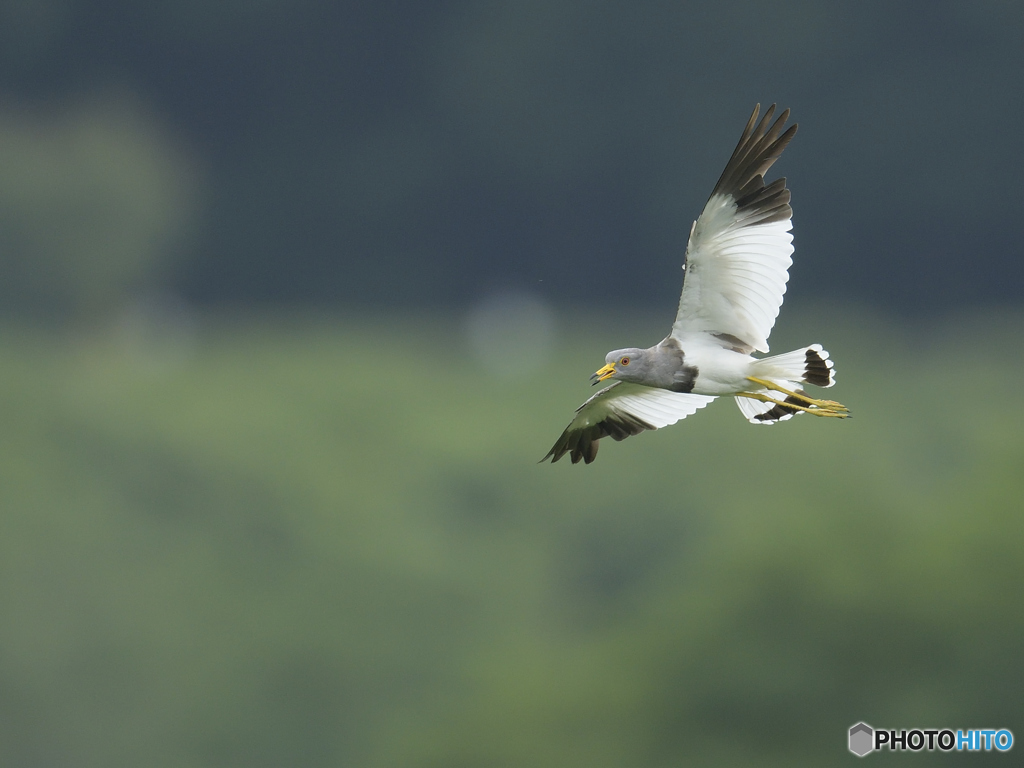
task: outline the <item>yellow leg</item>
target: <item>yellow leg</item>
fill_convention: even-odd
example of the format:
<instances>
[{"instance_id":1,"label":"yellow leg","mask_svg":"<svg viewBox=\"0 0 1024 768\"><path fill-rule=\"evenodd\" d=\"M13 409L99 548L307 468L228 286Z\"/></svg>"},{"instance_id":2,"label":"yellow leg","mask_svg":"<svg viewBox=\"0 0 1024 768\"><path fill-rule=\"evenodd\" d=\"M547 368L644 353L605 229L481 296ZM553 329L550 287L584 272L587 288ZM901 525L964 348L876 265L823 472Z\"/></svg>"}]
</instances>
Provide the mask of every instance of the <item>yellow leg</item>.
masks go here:
<instances>
[{"instance_id":1,"label":"yellow leg","mask_svg":"<svg viewBox=\"0 0 1024 768\"><path fill-rule=\"evenodd\" d=\"M761 386L770 390L779 392L788 396L796 398L806 403L811 406L825 410L849 412L847 407L835 401L814 399L804 394L793 391L780 386L770 381L753 377L748 377L749 380Z\"/></svg>"},{"instance_id":2,"label":"yellow leg","mask_svg":"<svg viewBox=\"0 0 1024 768\"><path fill-rule=\"evenodd\" d=\"M813 406L807 407L787 402L781 402L773 399L761 393L740 392L736 394L737 397L741 396L767 403L771 403L782 406L787 409L791 409L800 411L823 417L827 417L846 418L850 416L848 410L841 406L842 410L826 408L818 406Z\"/></svg>"}]
</instances>

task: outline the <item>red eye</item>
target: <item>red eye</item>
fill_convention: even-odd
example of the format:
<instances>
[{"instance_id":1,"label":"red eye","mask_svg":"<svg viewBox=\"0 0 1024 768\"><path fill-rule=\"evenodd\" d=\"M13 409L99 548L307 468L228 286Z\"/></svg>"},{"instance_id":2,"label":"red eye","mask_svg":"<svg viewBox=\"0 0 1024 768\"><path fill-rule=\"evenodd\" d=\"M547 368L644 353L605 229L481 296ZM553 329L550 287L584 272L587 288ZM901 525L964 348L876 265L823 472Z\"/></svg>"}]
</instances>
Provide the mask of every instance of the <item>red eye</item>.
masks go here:
<instances>
[{"instance_id":1,"label":"red eye","mask_svg":"<svg viewBox=\"0 0 1024 768\"><path fill-rule=\"evenodd\" d=\"M623 366L628 366L630 362L630 358L628 357L624 357L620 360L620 364Z\"/></svg>"}]
</instances>

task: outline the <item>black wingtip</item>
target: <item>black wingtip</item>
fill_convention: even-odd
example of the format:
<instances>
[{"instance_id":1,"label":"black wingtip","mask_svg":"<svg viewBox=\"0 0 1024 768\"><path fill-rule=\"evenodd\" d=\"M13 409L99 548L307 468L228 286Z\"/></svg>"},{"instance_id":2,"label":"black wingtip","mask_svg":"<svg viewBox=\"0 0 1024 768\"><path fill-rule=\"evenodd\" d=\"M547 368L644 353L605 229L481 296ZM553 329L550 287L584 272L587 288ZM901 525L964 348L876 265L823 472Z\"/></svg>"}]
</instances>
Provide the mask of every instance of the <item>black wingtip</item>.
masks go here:
<instances>
[{"instance_id":1,"label":"black wingtip","mask_svg":"<svg viewBox=\"0 0 1024 768\"><path fill-rule=\"evenodd\" d=\"M748 186L759 176L763 176L779 157L796 133L797 124L783 128L790 115L790 109L784 109L772 123L776 105L772 103L758 122L759 103L755 108L712 194L731 194L738 199L741 190L750 191ZM763 180L758 186L763 186Z\"/></svg>"}]
</instances>

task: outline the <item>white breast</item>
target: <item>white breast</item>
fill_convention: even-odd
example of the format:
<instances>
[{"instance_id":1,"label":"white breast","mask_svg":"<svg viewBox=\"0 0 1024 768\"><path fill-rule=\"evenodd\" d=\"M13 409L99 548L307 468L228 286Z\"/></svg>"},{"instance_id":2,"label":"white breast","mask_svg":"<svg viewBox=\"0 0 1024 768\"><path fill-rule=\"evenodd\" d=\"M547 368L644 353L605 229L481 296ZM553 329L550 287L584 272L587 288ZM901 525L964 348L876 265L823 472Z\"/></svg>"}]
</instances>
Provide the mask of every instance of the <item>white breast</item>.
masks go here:
<instances>
[{"instance_id":1,"label":"white breast","mask_svg":"<svg viewBox=\"0 0 1024 768\"><path fill-rule=\"evenodd\" d=\"M756 360L749 355L728 350L714 343L702 343L699 339L682 343L686 363L698 367L698 373L692 393L718 396L735 394L751 387L747 377L751 375L751 366Z\"/></svg>"}]
</instances>

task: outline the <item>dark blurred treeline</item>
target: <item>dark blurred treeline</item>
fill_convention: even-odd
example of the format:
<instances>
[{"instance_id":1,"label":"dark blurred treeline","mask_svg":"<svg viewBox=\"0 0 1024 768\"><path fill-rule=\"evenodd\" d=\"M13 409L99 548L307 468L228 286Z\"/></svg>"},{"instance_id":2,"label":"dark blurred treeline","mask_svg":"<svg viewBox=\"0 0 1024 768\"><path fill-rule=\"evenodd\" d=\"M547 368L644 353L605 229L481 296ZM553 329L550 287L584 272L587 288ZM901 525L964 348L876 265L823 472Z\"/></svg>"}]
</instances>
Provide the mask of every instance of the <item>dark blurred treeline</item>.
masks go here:
<instances>
[{"instance_id":1,"label":"dark blurred treeline","mask_svg":"<svg viewBox=\"0 0 1024 768\"><path fill-rule=\"evenodd\" d=\"M755 101L791 106L802 132L777 168L795 191L798 295L872 303L887 310L913 312L1021 300L1019 204L1013 192L1021 159L1024 5L1000 2L622 2L412 2L408 0L135 3L122 0L42 0L0 4L0 298L7 311L73 315L94 311L142 291L170 291L194 303L453 306L496 288L528 289L565 304L672 305L685 237Z\"/></svg>"}]
</instances>

